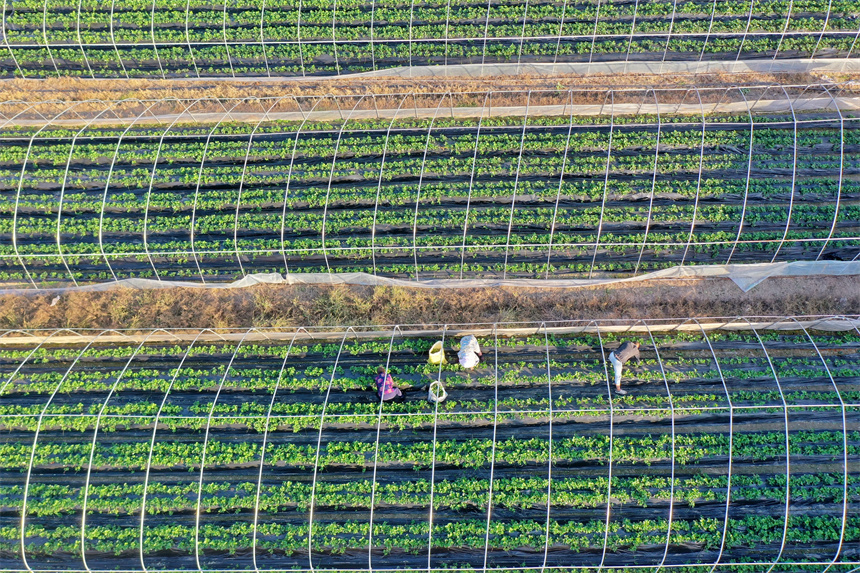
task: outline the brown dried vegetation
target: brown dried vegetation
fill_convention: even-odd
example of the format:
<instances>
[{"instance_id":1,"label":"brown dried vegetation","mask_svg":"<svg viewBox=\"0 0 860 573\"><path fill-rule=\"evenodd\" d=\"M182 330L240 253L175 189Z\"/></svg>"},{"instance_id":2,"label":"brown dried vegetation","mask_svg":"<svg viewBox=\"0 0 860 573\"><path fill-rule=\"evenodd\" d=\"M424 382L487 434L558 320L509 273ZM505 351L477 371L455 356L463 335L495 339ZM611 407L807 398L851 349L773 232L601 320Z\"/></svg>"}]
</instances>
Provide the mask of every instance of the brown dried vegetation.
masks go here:
<instances>
[{"instance_id":1,"label":"brown dried vegetation","mask_svg":"<svg viewBox=\"0 0 860 573\"><path fill-rule=\"evenodd\" d=\"M249 289L184 289L142 290L122 289L100 292L67 292L54 307L50 306L54 293L14 294L0 295L0 328L171 328L397 324L478 323L579 319L711 317L744 315L853 314L860 312L860 292L855 277L770 278L746 294L727 279L657 281L575 289L488 288L484 289L413 289L397 287L337 286L332 287L260 285Z\"/></svg>"}]
</instances>

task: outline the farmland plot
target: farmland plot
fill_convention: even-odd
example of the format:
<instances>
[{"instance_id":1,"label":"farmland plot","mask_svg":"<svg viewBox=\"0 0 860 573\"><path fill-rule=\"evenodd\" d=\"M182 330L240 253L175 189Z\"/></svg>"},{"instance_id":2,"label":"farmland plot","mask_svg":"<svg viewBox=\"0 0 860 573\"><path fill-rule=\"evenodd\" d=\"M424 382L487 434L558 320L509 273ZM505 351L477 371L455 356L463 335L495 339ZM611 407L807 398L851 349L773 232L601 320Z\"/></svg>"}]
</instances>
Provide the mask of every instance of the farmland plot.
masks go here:
<instances>
[{"instance_id":1,"label":"farmland plot","mask_svg":"<svg viewBox=\"0 0 860 573\"><path fill-rule=\"evenodd\" d=\"M213 123L187 123L196 111L168 122L134 121L111 125L112 104L79 126L7 124L0 132L0 281L18 284L77 284L134 277L212 281L234 280L250 273L364 272L405 279L622 277L682 265L857 259L859 253L860 134L855 112L822 108L834 100L821 90L821 104L811 108L789 98L785 112L746 111L741 113L706 113L695 91L675 95L700 109L699 115L613 114L614 92L595 93L602 115L574 115L574 107L527 105L539 97L529 92L521 115L457 116L438 111L451 103L441 94L427 117L409 117L410 96L390 98L400 106L389 120L355 113L364 98L336 102L342 112L334 119L275 120L262 113L258 121L238 122L225 112ZM278 102L261 100L258 108L269 111ZM241 102L221 101L228 112ZM492 93L482 99L492 112Z\"/></svg>"},{"instance_id":2,"label":"farmland plot","mask_svg":"<svg viewBox=\"0 0 860 573\"><path fill-rule=\"evenodd\" d=\"M17 0L3 2L1 74L10 77L80 76L85 77L201 77L338 75L397 67L454 64L736 60L802 58L850 58L856 51L859 5L858 0L726 1L707 0L567 1L432 0L425 2L398 0L242 0L214 3L185 0L114 0L108 3L94 0Z\"/></svg>"},{"instance_id":3,"label":"farmland plot","mask_svg":"<svg viewBox=\"0 0 860 573\"><path fill-rule=\"evenodd\" d=\"M6 569L239 570L511 569L690 566L692 570L816 570L849 571L860 564L860 334L851 322L840 318L837 333L790 321L773 331L771 321L743 331L696 327L682 332L655 325L626 333L593 323L577 334L541 326L531 335L510 336L491 328L480 338L485 358L474 371L426 364L426 349L442 336L449 347L456 343L447 328L433 337L401 330L373 339L361 331L284 333L276 343L251 330L221 341L205 332L170 339L160 330L121 345L104 332L85 343L31 343L0 348L2 379L0 466L0 549ZM626 369L627 396L611 395L603 357L622 340L641 340L643 363ZM405 390L405 402L380 404L368 387L377 365L387 365ZM443 380L451 398L438 406L428 404L423 385Z\"/></svg>"}]
</instances>

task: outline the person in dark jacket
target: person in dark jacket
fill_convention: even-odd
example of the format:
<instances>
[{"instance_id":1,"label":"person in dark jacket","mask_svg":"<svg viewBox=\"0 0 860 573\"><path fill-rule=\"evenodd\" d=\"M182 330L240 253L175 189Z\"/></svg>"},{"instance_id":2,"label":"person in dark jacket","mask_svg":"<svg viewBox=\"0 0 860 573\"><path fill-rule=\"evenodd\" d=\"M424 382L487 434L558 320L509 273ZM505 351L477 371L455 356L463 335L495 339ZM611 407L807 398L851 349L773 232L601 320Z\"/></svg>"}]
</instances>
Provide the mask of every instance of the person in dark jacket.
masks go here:
<instances>
[{"instance_id":1,"label":"person in dark jacket","mask_svg":"<svg viewBox=\"0 0 860 573\"><path fill-rule=\"evenodd\" d=\"M384 367L380 366L377 371L378 373L374 380L376 384L378 397L379 396L382 401L389 401L402 396L401 390L395 386L392 376L386 372Z\"/></svg>"},{"instance_id":2,"label":"person in dark jacket","mask_svg":"<svg viewBox=\"0 0 860 573\"><path fill-rule=\"evenodd\" d=\"M631 359L635 359L638 363L640 360L640 356L639 352L640 342L628 342L624 343L615 350L609 354L609 360L612 364L614 368L616 393L623 395L628 393L621 389L621 384L623 364Z\"/></svg>"}]
</instances>

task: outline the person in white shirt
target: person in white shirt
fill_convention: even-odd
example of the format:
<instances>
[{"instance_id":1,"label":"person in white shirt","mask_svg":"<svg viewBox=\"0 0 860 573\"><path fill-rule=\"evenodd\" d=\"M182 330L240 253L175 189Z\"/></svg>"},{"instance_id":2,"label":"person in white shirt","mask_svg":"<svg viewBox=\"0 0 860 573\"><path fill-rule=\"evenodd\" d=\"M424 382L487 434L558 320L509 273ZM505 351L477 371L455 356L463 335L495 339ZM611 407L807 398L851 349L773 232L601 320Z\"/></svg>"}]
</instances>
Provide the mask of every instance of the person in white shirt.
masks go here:
<instances>
[{"instance_id":1,"label":"person in white shirt","mask_svg":"<svg viewBox=\"0 0 860 573\"><path fill-rule=\"evenodd\" d=\"M628 394L621 387L623 364L632 359L636 359L637 363L641 360L639 351L640 347L640 342L632 342L628 341L620 345L618 349L610 353L608 357L614 368L616 393L622 395Z\"/></svg>"},{"instance_id":2,"label":"person in white shirt","mask_svg":"<svg viewBox=\"0 0 860 573\"><path fill-rule=\"evenodd\" d=\"M474 335L467 335L461 339L460 348L458 355L459 363L463 368L470 369L474 368L480 361L482 354L476 338Z\"/></svg>"}]
</instances>

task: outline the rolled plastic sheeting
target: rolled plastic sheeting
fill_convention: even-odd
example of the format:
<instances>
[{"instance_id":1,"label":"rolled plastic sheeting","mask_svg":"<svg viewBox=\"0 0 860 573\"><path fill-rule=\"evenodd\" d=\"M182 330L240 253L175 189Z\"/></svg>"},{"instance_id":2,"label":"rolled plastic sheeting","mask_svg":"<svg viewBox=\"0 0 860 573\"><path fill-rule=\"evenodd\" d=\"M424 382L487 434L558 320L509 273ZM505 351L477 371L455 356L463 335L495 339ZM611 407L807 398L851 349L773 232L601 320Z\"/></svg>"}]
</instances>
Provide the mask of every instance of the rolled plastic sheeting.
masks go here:
<instances>
[{"instance_id":1,"label":"rolled plastic sheeting","mask_svg":"<svg viewBox=\"0 0 860 573\"><path fill-rule=\"evenodd\" d=\"M435 288L439 289L462 288L511 287L528 288L579 288L610 284L647 281L657 279L712 278L729 278L745 293L769 277L834 276L860 275L860 261L800 261L802 262L722 265L680 266L627 278L607 279L448 279L408 280L377 276L359 272L337 273L295 273L287 275L276 273L264 273L250 274L239 280L227 283L203 283L187 281L169 281L139 278L124 279L112 282L74 287L35 289L1 289L0 294L17 294L43 292L105 291L120 288L146 289L183 288L209 288L222 289L245 288L260 284L393 286L413 288Z\"/></svg>"}]
</instances>

